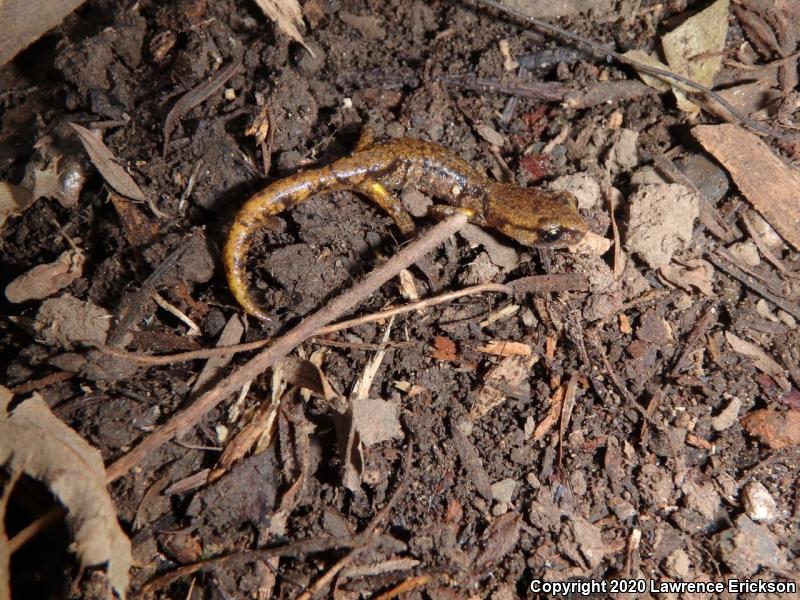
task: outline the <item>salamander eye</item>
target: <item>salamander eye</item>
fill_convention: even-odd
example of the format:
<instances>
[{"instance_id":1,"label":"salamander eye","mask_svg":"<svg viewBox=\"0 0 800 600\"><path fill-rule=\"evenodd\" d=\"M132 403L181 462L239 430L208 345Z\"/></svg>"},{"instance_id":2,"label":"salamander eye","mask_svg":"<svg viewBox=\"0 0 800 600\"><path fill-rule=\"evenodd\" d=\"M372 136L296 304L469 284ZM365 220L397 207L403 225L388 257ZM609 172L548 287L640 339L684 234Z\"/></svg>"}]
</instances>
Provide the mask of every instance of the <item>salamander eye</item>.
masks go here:
<instances>
[{"instance_id":1,"label":"salamander eye","mask_svg":"<svg viewBox=\"0 0 800 600\"><path fill-rule=\"evenodd\" d=\"M558 241L562 236L563 232L562 227L555 225L539 230L539 238L542 242L549 243L553 243Z\"/></svg>"}]
</instances>

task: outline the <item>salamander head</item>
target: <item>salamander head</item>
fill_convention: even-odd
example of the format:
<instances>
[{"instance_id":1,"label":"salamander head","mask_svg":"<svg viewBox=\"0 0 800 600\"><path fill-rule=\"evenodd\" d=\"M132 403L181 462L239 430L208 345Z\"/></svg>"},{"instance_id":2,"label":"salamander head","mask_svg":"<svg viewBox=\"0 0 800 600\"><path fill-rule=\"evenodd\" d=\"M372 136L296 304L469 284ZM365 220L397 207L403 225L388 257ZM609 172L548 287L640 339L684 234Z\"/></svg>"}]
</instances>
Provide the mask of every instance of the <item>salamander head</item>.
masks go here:
<instances>
[{"instance_id":1,"label":"salamander head","mask_svg":"<svg viewBox=\"0 0 800 600\"><path fill-rule=\"evenodd\" d=\"M500 231L524 245L533 247L562 248L576 243L581 240L587 231L587 225L577 210L577 201L574 195L566 191L550 192L529 188L521 188L511 185L499 185L496 193L491 199L489 209L484 217L487 225Z\"/></svg>"}]
</instances>

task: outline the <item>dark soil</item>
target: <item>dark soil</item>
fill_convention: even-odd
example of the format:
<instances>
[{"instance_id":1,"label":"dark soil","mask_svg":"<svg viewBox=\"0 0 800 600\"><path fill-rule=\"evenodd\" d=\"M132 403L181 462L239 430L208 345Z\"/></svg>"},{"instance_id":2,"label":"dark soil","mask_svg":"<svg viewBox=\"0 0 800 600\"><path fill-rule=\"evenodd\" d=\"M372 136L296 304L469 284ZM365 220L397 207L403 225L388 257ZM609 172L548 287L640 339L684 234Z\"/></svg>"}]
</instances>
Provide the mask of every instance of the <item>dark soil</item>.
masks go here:
<instances>
[{"instance_id":1,"label":"dark soil","mask_svg":"<svg viewBox=\"0 0 800 600\"><path fill-rule=\"evenodd\" d=\"M416 585L407 598L512 597L526 593L531 580L644 578L706 581L749 577L772 581L797 580L800 569L800 496L796 447L773 450L734 420L718 431L712 420L738 398L740 417L755 410L798 408L800 330L750 289L718 270L711 294L675 288L632 254L623 278L612 284L613 251L600 258L511 246L522 258L512 269L494 266L482 245L455 236L411 271L422 298L484 280L506 281L529 275L578 272L589 278L588 290L518 296L480 295L396 318L370 394L399 407L403 437L367 446L356 492L342 482L344 459L337 443L335 408L316 396L303 403L292 388L285 394L274 443L261 454L249 455L215 483L174 491L175 484L217 463L220 448L271 398L270 377L258 378L232 417L232 397L177 443L166 444L111 487L121 522L134 543L132 592L183 564L231 553L236 557L157 588L158 598L207 598L296 597L354 549L358 552L319 594L341 598L376 597L407 579ZM92 303L112 314L111 336L136 352L163 354L214 346L226 322L240 311L228 290L218 253L236 209L250 194L283 175L329 162L350 152L365 124L380 137L408 136L438 142L499 179L510 172L520 185L538 184L583 171L601 180L618 133L609 121L646 135L673 158L700 154L670 96L652 94L580 110L520 97L510 112L509 96L443 83L442 77L497 78L506 74L498 42L505 39L517 60L555 52L562 60L530 71L530 78L581 87L597 81L636 79L633 70L610 66L489 12L450 1L306 0L303 5L313 57L261 15L255 2L221 0L141 1L124 10L117 1L92 0L0 72L0 180L19 183L30 165L42 167L57 154L83 166L88 177L75 207L44 197L5 224L0 244L1 285L76 245L86 254L83 275L61 292ZM3 384L13 388L63 370L76 375L38 389L55 413L100 450L108 465L192 398L202 360L148 368L30 333L41 300L12 305L3 298L0 338ZM252 251L251 286L275 319L265 324L249 320L247 341L284 332L389 257L404 243L389 218L353 193L315 197L278 218ZM563 20L561 26L617 48L655 48L657 34L682 15L688 2L666 2L659 12L647 1L629 24L603 14ZM15 597L92 597L103 584L59 553L42 562L33 549L15 563ZM386 322L328 336L321 368L336 389L348 393L383 339ZM491 340L526 342L538 358L521 381L502 390L504 401L480 418L468 417L489 374L502 359L477 350ZM141 187L149 203L109 202L108 191L67 123L100 126L104 141ZM225 86L178 120L164 150L164 119L179 97L234 60L242 65ZM786 273L763 261L752 269L771 287L797 303L800 256L788 249L777 252ZM750 239L738 220L748 206L712 164L706 178L723 177L714 208L742 242ZM576 386L571 418L560 440L558 424L535 442L532 433L573 375ZM777 519L753 525L744 521L743 485L760 481L777 504ZM785 370L786 390L725 342L728 331L757 344ZM198 324L198 334L154 302L136 305L142 285L175 257L153 288ZM264 175L262 147L244 132L267 106L272 117L271 167ZM723 244L699 224L681 259L699 259ZM364 301L354 315L405 302L395 281ZM368 544L356 537L402 485L407 485ZM602 203L583 211L595 234L613 237L607 207ZM613 170L609 182L628 197L634 165ZM281 560L244 551L288 544ZM37 543L66 547L70 536L61 530ZM489 126L505 141L494 153L482 127ZM39 515L13 511L12 532ZM509 304L518 310L485 326L479 324ZM566 128L568 133L539 162L546 145ZM627 208L615 212L625 241ZM742 42L742 32L733 27L728 48ZM302 346L303 357L323 347L311 341ZM246 360L239 354L218 378ZM408 444L413 444L410 466L402 467ZM417 225L424 231L434 220L422 216ZM192 193L182 199L194 171Z\"/></svg>"}]
</instances>

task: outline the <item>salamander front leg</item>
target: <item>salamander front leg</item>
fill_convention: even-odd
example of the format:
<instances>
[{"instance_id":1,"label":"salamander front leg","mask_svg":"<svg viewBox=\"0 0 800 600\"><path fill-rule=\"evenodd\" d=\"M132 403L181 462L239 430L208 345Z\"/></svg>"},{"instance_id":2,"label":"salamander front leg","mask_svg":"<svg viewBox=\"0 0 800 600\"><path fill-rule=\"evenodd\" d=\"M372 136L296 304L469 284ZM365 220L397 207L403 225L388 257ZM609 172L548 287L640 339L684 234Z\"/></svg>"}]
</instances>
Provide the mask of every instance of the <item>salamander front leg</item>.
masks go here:
<instances>
[{"instance_id":1,"label":"salamander front leg","mask_svg":"<svg viewBox=\"0 0 800 600\"><path fill-rule=\"evenodd\" d=\"M457 213L464 213L468 218L469 222L473 223L482 224L482 220L478 218L476 212L472 209L464 207L457 207L446 205L435 204L429 207L428 212L431 216L438 220L442 220Z\"/></svg>"},{"instance_id":2,"label":"salamander front leg","mask_svg":"<svg viewBox=\"0 0 800 600\"><path fill-rule=\"evenodd\" d=\"M359 184L358 189L378 206L391 216L398 228L405 237L409 237L413 235L415 231L415 225L411 216L405 208L400 200L396 197L382 184L376 181L371 180L367 180Z\"/></svg>"}]
</instances>

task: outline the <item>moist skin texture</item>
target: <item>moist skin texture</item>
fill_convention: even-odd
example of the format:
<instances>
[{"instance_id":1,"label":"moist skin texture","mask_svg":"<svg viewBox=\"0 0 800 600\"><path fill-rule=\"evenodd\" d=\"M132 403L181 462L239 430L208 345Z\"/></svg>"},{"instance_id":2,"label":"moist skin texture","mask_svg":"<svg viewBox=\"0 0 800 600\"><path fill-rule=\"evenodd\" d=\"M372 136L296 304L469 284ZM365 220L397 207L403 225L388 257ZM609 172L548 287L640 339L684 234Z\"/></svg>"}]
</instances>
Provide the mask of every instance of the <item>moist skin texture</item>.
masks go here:
<instances>
[{"instance_id":1,"label":"moist skin texture","mask_svg":"<svg viewBox=\"0 0 800 600\"><path fill-rule=\"evenodd\" d=\"M269 317L254 302L247 288L246 259L254 234L271 217L315 195L327 192L349 190L363 194L390 215L401 232L408 237L416 228L410 215L390 189L412 186L424 193L445 200L450 206L433 206L435 214L445 215L457 210L466 212L471 222L497 230L526 246L560 248L577 243L588 229L578 211L575 197L570 192L550 192L493 181L473 168L449 150L435 143L405 137L375 144L369 133L364 133L354 153L327 166L294 174L275 182L253 195L240 209L232 226L224 250L224 262L229 286L235 298L249 314L266 321Z\"/></svg>"}]
</instances>

